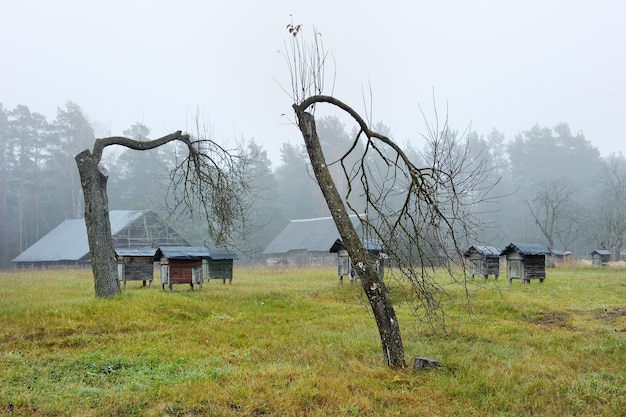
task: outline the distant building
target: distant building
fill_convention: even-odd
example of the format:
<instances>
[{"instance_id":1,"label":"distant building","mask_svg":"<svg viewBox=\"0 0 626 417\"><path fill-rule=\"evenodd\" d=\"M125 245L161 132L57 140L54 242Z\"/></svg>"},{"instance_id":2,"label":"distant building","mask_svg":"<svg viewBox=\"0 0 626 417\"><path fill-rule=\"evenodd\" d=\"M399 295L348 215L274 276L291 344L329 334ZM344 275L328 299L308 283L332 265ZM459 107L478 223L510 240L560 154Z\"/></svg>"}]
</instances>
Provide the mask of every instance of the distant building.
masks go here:
<instances>
[{"instance_id":1,"label":"distant building","mask_svg":"<svg viewBox=\"0 0 626 417\"><path fill-rule=\"evenodd\" d=\"M85 219L71 219L63 222L11 261L20 267L78 266L89 264L90 260L89 247ZM190 243L174 230L155 213L149 210L111 210L109 214L112 234L115 248L154 248L164 245L190 246Z\"/></svg>"},{"instance_id":2,"label":"distant building","mask_svg":"<svg viewBox=\"0 0 626 417\"><path fill-rule=\"evenodd\" d=\"M336 256L330 253L329 249L337 239L341 238L332 217L292 220L285 227L268 245L263 252L270 264L281 264L293 266L312 266L331 265L336 262ZM350 219L358 234L362 236L361 225L358 215L351 215Z\"/></svg>"}]
</instances>

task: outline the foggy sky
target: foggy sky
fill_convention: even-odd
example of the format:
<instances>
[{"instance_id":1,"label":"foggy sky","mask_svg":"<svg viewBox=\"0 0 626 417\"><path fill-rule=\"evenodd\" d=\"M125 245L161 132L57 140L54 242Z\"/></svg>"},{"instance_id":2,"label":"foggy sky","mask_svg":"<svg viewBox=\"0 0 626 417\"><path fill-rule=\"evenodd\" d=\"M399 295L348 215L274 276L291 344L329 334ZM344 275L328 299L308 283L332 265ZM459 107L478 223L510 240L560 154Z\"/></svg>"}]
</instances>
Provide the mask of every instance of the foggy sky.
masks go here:
<instances>
[{"instance_id":1,"label":"foggy sky","mask_svg":"<svg viewBox=\"0 0 626 417\"><path fill-rule=\"evenodd\" d=\"M393 137L400 141L415 140L425 131L418 105L432 118L434 95L441 115L447 113L452 127L462 130L469 125L481 135L495 128L505 133L507 140L537 124L550 127L566 121L574 133L581 131L604 155L620 151L626 153L625 127L626 69L626 3L618 0L573 1L386 1L312 1L177 1L3 0L0 5L0 37L3 41L3 59L0 68L0 102L9 110L21 103L51 119L68 100L77 103L96 126L96 136L117 135L137 121L149 126L155 138L179 129L189 130L197 111L216 139L255 138L276 162L283 142L300 143L299 131L292 125L291 98L280 88L289 86L288 70L280 51L285 49L287 23L304 24L304 34L310 38L314 27L321 33L326 50L332 53L336 65L329 72L336 72L333 95L362 111L364 95L372 91L373 118L390 126Z\"/></svg>"}]
</instances>

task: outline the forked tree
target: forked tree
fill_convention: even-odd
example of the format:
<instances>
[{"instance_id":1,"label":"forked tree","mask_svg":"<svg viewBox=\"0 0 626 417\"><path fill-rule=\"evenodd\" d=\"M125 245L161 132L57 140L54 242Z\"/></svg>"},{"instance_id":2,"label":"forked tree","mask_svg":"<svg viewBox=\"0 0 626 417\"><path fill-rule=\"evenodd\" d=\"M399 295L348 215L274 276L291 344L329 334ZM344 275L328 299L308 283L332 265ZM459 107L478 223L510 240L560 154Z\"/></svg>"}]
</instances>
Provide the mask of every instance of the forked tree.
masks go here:
<instances>
[{"instance_id":1,"label":"forked tree","mask_svg":"<svg viewBox=\"0 0 626 417\"><path fill-rule=\"evenodd\" d=\"M75 157L79 172L85 204L85 218L96 297L108 297L119 293L120 289L113 241L109 216L109 208L107 192L108 173L102 162L103 152L106 147L117 145L136 151L148 151L172 142L183 144L186 149L186 157L177 162L170 174L170 187L163 192L172 197L173 209L180 207L198 215L203 219L207 229L207 235L217 244L225 243L230 237L234 227L239 223L245 210L245 195L247 191L247 182L244 174L246 158L241 154L225 148L210 139L193 139L187 134L178 131L155 140L143 141L134 140L126 137L111 137L96 139L92 150L84 150Z\"/></svg>"},{"instance_id":2,"label":"forked tree","mask_svg":"<svg viewBox=\"0 0 626 417\"><path fill-rule=\"evenodd\" d=\"M427 124L427 150L420 158L428 163L418 167L404 150L390 138L371 129L365 119L351 107L334 97L323 94L324 74L327 56L317 33L311 45L299 36L300 26L288 25L291 36L285 55L291 75L291 96L297 124L304 140L313 172L356 271L376 321L386 362L389 367L401 368L406 366L405 354L398 320L385 283L376 271L376 260L366 250L363 236L359 236L349 217L349 213L362 214L360 220L370 239L379 240L389 257L399 283L409 296L415 317L427 319L431 324L445 324L442 299L447 293L434 277L433 269L443 258L451 260L476 233L479 222L470 208L483 201L491 187L484 185L485 163L469 157L469 149L465 146L463 136L450 131L447 124ZM326 161L316 128L315 107L328 104L348 115L356 124L356 131L350 148L336 161ZM340 194L330 173L329 165L338 164L348 186L346 195ZM440 262L453 274L453 265L448 262Z\"/></svg>"}]
</instances>

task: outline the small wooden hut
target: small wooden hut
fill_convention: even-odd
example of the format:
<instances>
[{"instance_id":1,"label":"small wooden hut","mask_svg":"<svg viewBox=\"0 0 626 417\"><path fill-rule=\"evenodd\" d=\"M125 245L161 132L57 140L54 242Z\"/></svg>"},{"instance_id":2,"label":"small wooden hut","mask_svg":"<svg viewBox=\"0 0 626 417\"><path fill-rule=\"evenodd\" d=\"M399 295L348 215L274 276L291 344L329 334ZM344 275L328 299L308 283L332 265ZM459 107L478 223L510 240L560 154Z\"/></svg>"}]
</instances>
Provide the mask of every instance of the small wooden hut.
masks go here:
<instances>
[{"instance_id":1,"label":"small wooden hut","mask_svg":"<svg viewBox=\"0 0 626 417\"><path fill-rule=\"evenodd\" d=\"M523 283L530 283L531 279L538 279L542 284L546 276L546 256L549 256L551 253L547 248L539 244L519 243L510 243L499 255L506 256L508 281L510 285L513 279L521 279Z\"/></svg>"},{"instance_id":2,"label":"small wooden hut","mask_svg":"<svg viewBox=\"0 0 626 417\"><path fill-rule=\"evenodd\" d=\"M172 292L172 284L189 284L193 290L194 284L198 284L202 288L203 279L202 262L208 255L208 250L204 247L200 247L190 246L186 247L172 246L162 246L157 249L155 255L154 259L160 262L162 290L167 285Z\"/></svg>"},{"instance_id":3,"label":"small wooden hut","mask_svg":"<svg viewBox=\"0 0 626 417\"><path fill-rule=\"evenodd\" d=\"M592 265L595 266L606 266L607 263L611 261L611 253L609 250L597 249L599 250L595 250L591 253L592 261Z\"/></svg>"},{"instance_id":4,"label":"small wooden hut","mask_svg":"<svg viewBox=\"0 0 626 417\"><path fill-rule=\"evenodd\" d=\"M238 256L234 252L219 250L207 250L207 256L202 260L203 274L203 278L208 280L215 279L221 279L225 283L228 279L230 284L232 284L233 274L233 266L234 260L238 259Z\"/></svg>"},{"instance_id":5,"label":"small wooden hut","mask_svg":"<svg viewBox=\"0 0 626 417\"><path fill-rule=\"evenodd\" d=\"M154 261L156 250L155 248L115 248L118 267L118 274L119 280L123 282L125 288L127 281L142 281L145 288L147 281L152 288L154 272Z\"/></svg>"},{"instance_id":6,"label":"small wooden hut","mask_svg":"<svg viewBox=\"0 0 626 417\"><path fill-rule=\"evenodd\" d=\"M354 283L358 275L356 274L351 262L349 255L341 239L336 239L329 251L331 253L337 253L338 259L338 274L339 282L343 284L343 277L349 275L351 283ZM385 259L388 259L388 255L384 252L383 247L380 241L375 239L367 239L363 241L363 245L370 255L375 265L376 272L381 279L384 279L384 263Z\"/></svg>"},{"instance_id":7,"label":"small wooden hut","mask_svg":"<svg viewBox=\"0 0 626 417\"><path fill-rule=\"evenodd\" d=\"M556 264L562 264L568 262L571 256L571 252L569 251L563 251L552 249L551 250L551 254L550 258L551 267L555 267Z\"/></svg>"},{"instance_id":8,"label":"small wooden hut","mask_svg":"<svg viewBox=\"0 0 626 417\"><path fill-rule=\"evenodd\" d=\"M464 257L468 258L471 264L470 265L471 280L473 281L475 275L482 275L486 281L489 275L494 275L496 281L499 277L500 263L500 249L492 246L475 245L477 246L472 246L464 253Z\"/></svg>"}]
</instances>

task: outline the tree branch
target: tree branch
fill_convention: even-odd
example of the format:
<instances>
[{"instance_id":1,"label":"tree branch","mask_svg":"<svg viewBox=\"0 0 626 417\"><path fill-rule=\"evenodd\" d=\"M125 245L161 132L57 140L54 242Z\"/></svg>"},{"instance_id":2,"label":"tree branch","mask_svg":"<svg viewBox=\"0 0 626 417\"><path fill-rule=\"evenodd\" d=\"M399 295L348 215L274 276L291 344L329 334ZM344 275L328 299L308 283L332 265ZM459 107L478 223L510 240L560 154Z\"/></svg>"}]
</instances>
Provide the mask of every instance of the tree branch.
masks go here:
<instances>
[{"instance_id":1,"label":"tree branch","mask_svg":"<svg viewBox=\"0 0 626 417\"><path fill-rule=\"evenodd\" d=\"M124 137L117 136L104 138L96 139L92 154L95 160L98 164L102 158L102 154L105 147L113 145L118 145L133 149L142 151L156 148L174 140L179 140L184 142L190 150L192 146L191 144L189 135L183 134L181 130L175 132L154 140L148 141L139 141Z\"/></svg>"}]
</instances>

